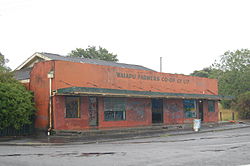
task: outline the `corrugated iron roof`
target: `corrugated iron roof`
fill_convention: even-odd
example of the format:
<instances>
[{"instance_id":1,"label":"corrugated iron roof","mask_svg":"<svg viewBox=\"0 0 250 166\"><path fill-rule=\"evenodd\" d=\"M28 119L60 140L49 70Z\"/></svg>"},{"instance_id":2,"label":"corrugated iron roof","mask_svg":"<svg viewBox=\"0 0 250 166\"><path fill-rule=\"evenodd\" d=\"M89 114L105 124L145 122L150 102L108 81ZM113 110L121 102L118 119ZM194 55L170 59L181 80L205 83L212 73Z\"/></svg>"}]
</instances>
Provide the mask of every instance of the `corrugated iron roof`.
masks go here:
<instances>
[{"instance_id":1,"label":"corrugated iron roof","mask_svg":"<svg viewBox=\"0 0 250 166\"><path fill-rule=\"evenodd\" d=\"M64 56L56 54L42 52L41 54L46 57L51 59L52 60L57 60L68 61L80 63L96 64L98 65L111 66L124 68L128 68L142 70L150 71L154 71L154 70L147 68L143 66L130 64L120 63L116 63L116 62L100 60L96 59L92 59L76 57Z\"/></svg>"},{"instance_id":2,"label":"corrugated iron roof","mask_svg":"<svg viewBox=\"0 0 250 166\"><path fill-rule=\"evenodd\" d=\"M32 66L31 68L25 68L23 67L35 58L35 57L39 57L39 58L44 60L40 60L42 61L55 60L67 61L81 63L93 64L100 65L117 67L124 68L128 68L133 69L150 71L154 71L154 70L147 68L143 66L130 64L120 63L95 59L82 58L78 57L63 56L61 55L43 52L41 53L36 53L33 55L22 64L14 71L15 75L15 78L18 80L22 80L29 79L30 77L30 71L32 70Z\"/></svg>"}]
</instances>

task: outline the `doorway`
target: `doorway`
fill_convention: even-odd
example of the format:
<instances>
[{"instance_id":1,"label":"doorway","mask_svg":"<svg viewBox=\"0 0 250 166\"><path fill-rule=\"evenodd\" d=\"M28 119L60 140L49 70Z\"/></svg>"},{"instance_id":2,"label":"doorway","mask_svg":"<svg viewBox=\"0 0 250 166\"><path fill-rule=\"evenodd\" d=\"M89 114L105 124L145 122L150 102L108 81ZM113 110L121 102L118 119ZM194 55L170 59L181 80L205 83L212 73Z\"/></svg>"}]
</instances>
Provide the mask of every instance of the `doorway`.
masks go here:
<instances>
[{"instance_id":1,"label":"doorway","mask_svg":"<svg viewBox=\"0 0 250 166\"><path fill-rule=\"evenodd\" d=\"M98 102L97 97L89 97L89 102L88 100L89 104L88 110L89 112L89 125L92 126L98 126Z\"/></svg>"},{"instance_id":2,"label":"doorway","mask_svg":"<svg viewBox=\"0 0 250 166\"><path fill-rule=\"evenodd\" d=\"M163 99L152 99L152 123L163 123Z\"/></svg>"},{"instance_id":3,"label":"doorway","mask_svg":"<svg viewBox=\"0 0 250 166\"><path fill-rule=\"evenodd\" d=\"M198 118L201 119L202 122L204 119L204 115L203 104L203 100L198 100L198 104L199 116Z\"/></svg>"}]
</instances>

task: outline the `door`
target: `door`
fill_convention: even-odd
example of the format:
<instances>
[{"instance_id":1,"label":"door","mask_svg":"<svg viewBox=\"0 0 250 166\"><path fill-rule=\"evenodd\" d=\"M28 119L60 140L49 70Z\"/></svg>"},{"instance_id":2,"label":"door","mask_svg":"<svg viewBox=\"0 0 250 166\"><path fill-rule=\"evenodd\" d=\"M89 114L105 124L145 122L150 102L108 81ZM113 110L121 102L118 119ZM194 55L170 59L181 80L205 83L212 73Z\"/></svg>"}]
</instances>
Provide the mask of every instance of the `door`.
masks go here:
<instances>
[{"instance_id":1,"label":"door","mask_svg":"<svg viewBox=\"0 0 250 166\"><path fill-rule=\"evenodd\" d=\"M88 107L89 113L89 125L92 126L98 126L98 104L97 97L89 97L89 109Z\"/></svg>"},{"instance_id":2,"label":"door","mask_svg":"<svg viewBox=\"0 0 250 166\"><path fill-rule=\"evenodd\" d=\"M204 120L204 116L203 105L203 100L198 100L198 105L199 113L199 117L197 118L201 119L202 122Z\"/></svg>"},{"instance_id":3,"label":"door","mask_svg":"<svg viewBox=\"0 0 250 166\"><path fill-rule=\"evenodd\" d=\"M163 100L161 99L152 99L152 123L163 123Z\"/></svg>"}]
</instances>

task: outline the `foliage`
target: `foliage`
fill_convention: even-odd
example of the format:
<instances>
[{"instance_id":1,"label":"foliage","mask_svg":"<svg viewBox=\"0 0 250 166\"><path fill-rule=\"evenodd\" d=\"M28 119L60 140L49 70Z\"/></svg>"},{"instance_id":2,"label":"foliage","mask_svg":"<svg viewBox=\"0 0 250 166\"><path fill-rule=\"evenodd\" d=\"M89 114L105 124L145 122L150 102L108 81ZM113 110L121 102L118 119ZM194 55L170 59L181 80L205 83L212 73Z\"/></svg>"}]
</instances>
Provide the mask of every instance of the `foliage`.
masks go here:
<instances>
[{"instance_id":1,"label":"foliage","mask_svg":"<svg viewBox=\"0 0 250 166\"><path fill-rule=\"evenodd\" d=\"M11 70L9 69L11 68L9 68L5 65L8 61L8 59L5 59L4 55L0 52L0 71L1 73L5 73Z\"/></svg>"},{"instance_id":2,"label":"foliage","mask_svg":"<svg viewBox=\"0 0 250 166\"><path fill-rule=\"evenodd\" d=\"M108 50L99 46L99 47L97 50L95 46L87 46L89 47L85 49L79 48L75 48L77 49L70 51L72 52L68 54L69 56L76 57L86 58L93 59L97 59L101 60L110 61L118 62L117 55L113 54L114 53L109 53Z\"/></svg>"},{"instance_id":3,"label":"foliage","mask_svg":"<svg viewBox=\"0 0 250 166\"><path fill-rule=\"evenodd\" d=\"M233 52L232 51L228 51L224 53L221 57L219 62L215 62L212 66L216 68L218 68L223 71L244 71L246 67L249 67L250 63L250 50L246 49L240 49L242 50L237 50Z\"/></svg>"},{"instance_id":4,"label":"foliage","mask_svg":"<svg viewBox=\"0 0 250 166\"><path fill-rule=\"evenodd\" d=\"M31 123L30 119L33 114L34 116L34 110L35 110L33 101L33 96L31 92L27 91L23 85L13 78L13 74L11 73L9 68L5 66L6 60L2 54L1 53L0 60L1 58L0 67L0 129L3 129L9 127L14 127L15 129L19 129L22 125L29 124Z\"/></svg>"},{"instance_id":5,"label":"foliage","mask_svg":"<svg viewBox=\"0 0 250 166\"><path fill-rule=\"evenodd\" d=\"M31 92L27 91L23 85L21 83L13 81L14 82L0 82L0 120L1 118L0 125L0 129L2 129L8 127L13 127L17 129L21 127L22 125L31 123L30 119L33 114L34 116L34 105L32 100L33 98Z\"/></svg>"},{"instance_id":6,"label":"foliage","mask_svg":"<svg viewBox=\"0 0 250 166\"><path fill-rule=\"evenodd\" d=\"M196 70L192 73L189 75L194 76L203 77L208 78L209 77L209 73L210 69L209 68L205 68L201 70Z\"/></svg>"},{"instance_id":7,"label":"foliage","mask_svg":"<svg viewBox=\"0 0 250 166\"><path fill-rule=\"evenodd\" d=\"M237 101L234 105L234 108L238 111L240 118L245 119L250 119L250 91L246 91L248 92L242 93L242 94L238 96Z\"/></svg>"},{"instance_id":8,"label":"foliage","mask_svg":"<svg viewBox=\"0 0 250 166\"><path fill-rule=\"evenodd\" d=\"M209 67L205 68L201 70L196 70L192 73L190 75L194 76L210 78L214 78L218 80L218 85L219 93L220 95L231 96L237 97L247 91L250 91L250 50L246 49L242 49L240 50L232 51L228 51L223 54L220 58L219 61L217 61ZM232 101L221 101L221 105L222 104L224 108L230 108L232 103Z\"/></svg>"},{"instance_id":9,"label":"foliage","mask_svg":"<svg viewBox=\"0 0 250 166\"><path fill-rule=\"evenodd\" d=\"M218 72L219 74L220 70L209 67L205 67L207 68L203 68L202 70L196 70L192 73L189 75L194 76L200 77L211 78L217 78Z\"/></svg>"},{"instance_id":10,"label":"foliage","mask_svg":"<svg viewBox=\"0 0 250 166\"><path fill-rule=\"evenodd\" d=\"M211 69L218 70L216 74L212 73L214 74L214 78L217 78L219 82L219 94L235 96L236 98L241 94L247 91L250 91L250 50L246 49L240 49L242 50L237 50L232 52L230 51L225 52L221 57L219 62L215 62L211 67L213 68ZM224 108L230 108L232 102L230 101L222 101L222 104Z\"/></svg>"}]
</instances>

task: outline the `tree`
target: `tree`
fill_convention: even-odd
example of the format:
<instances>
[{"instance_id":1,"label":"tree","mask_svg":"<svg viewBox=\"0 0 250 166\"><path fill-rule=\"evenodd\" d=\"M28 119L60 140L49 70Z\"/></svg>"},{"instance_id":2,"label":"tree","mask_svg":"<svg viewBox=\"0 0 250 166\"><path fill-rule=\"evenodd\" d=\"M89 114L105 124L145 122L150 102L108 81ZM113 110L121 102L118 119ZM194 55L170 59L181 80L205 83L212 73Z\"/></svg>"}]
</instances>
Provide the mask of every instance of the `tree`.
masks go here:
<instances>
[{"instance_id":1,"label":"tree","mask_svg":"<svg viewBox=\"0 0 250 166\"><path fill-rule=\"evenodd\" d=\"M89 47L85 49L79 48L75 48L77 49L70 51L72 52L68 54L68 56L75 57L87 58L92 59L97 59L101 60L110 61L118 62L117 55L113 54L114 53L109 53L108 50L99 46L99 47L97 50L95 46L87 46Z\"/></svg>"},{"instance_id":2,"label":"tree","mask_svg":"<svg viewBox=\"0 0 250 166\"><path fill-rule=\"evenodd\" d=\"M192 73L189 75L194 76L200 77L211 78L216 78L217 74L219 71L216 69L214 69L210 67L205 67L207 68L203 68L202 70L196 70Z\"/></svg>"},{"instance_id":3,"label":"tree","mask_svg":"<svg viewBox=\"0 0 250 166\"><path fill-rule=\"evenodd\" d=\"M33 101L33 96L31 92L27 91L23 85L13 78L13 74L11 73L9 68L5 65L7 61L1 53L0 58L0 129L3 129L9 127L13 127L17 129L26 124L30 124L31 122L31 116L34 115L34 110L35 110Z\"/></svg>"},{"instance_id":4,"label":"tree","mask_svg":"<svg viewBox=\"0 0 250 166\"><path fill-rule=\"evenodd\" d=\"M225 72L226 71L244 71L244 69L250 65L250 50L246 49L242 49L240 50L232 51L228 51L224 53L221 57L219 62L215 62L212 66L221 70Z\"/></svg>"},{"instance_id":5,"label":"tree","mask_svg":"<svg viewBox=\"0 0 250 166\"><path fill-rule=\"evenodd\" d=\"M219 72L214 76L218 79L219 83L219 94L226 95L231 95L236 97L236 98L241 94L247 91L250 91L250 50L246 49L242 49L240 50L232 51L228 51L224 53L221 57L219 61L220 62L215 62L211 67ZM223 108L227 108L231 107L231 101L222 101Z\"/></svg>"},{"instance_id":6,"label":"tree","mask_svg":"<svg viewBox=\"0 0 250 166\"><path fill-rule=\"evenodd\" d=\"M239 113L239 117L243 119L250 119L250 91L246 92L242 94L239 95L237 101L234 105L234 107Z\"/></svg>"},{"instance_id":7,"label":"tree","mask_svg":"<svg viewBox=\"0 0 250 166\"><path fill-rule=\"evenodd\" d=\"M10 71L10 68L9 68L5 65L8 61L8 59L5 59L4 55L0 52L0 72L5 73L8 71Z\"/></svg>"}]
</instances>

